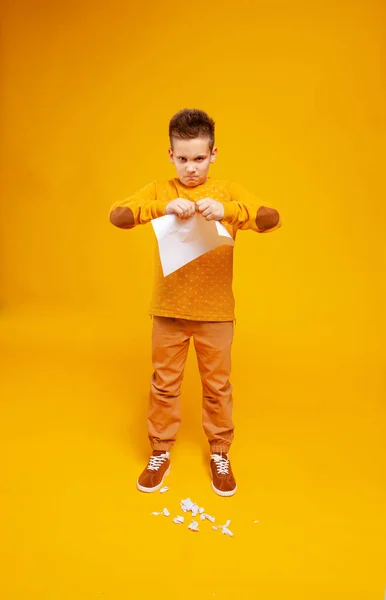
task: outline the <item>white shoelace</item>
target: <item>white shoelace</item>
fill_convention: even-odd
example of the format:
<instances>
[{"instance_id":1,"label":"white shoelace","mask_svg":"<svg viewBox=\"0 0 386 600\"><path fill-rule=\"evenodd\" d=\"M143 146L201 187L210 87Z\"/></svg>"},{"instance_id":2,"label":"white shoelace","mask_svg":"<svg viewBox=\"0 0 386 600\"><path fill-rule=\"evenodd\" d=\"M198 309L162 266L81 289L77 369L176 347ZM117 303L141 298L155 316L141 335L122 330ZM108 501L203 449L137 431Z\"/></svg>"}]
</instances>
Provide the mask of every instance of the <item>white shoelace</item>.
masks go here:
<instances>
[{"instance_id":1,"label":"white shoelace","mask_svg":"<svg viewBox=\"0 0 386 600\"><path fill-rule=\"evenodd\" d=\"M217 454L212 454L211 457L214 461L216 464L218 474L228 474L229 472L229 459L224 458L224 456Z\"/></svg>"},{"instance_id":2,"label":"white shoelace","mask_svg":"<svg viewBox=\"0 0 386 600\"><path fill-rule=\"evenodd\" d=\"M156 471L162 466L163 462L168 459L168 454L167 453L157 456L151 456L149 462L147 469L149 470Z\"/></svg>"}]
</instances>

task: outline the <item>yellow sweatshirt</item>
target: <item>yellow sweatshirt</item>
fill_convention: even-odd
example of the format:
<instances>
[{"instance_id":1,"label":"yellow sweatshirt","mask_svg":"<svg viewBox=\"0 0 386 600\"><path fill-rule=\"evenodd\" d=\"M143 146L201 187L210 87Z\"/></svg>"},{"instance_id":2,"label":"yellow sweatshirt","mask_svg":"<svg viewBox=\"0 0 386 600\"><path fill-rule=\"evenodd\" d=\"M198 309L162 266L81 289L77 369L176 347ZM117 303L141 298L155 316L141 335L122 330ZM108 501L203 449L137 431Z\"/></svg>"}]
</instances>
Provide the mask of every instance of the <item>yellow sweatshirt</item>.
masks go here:
<instances>
[{"instance_id":1,"label":"yellow sweatshirt","mask_svg":"<svg viewBox=\"0 0 386 600\"><path fill-rule=\"evenodd\" d=\"M234 321L234 299L232 287L233 265L233 246L221 246L196 259L164 278L157 248L154 289L150 312L151 316L160 316L202 321ZM172 200L182 198L195 202L205 198L212 198L222 203L224 207L224 215L222 223L235 240L237 230L251 229L262 234L274 230L281 226L277 211L269 209L277 218L264 220L264 215L267 211L255 196L234 182L208 179L205 183L195 187L187 187L176 178L165 182L154 181L122 202L117 202L111 207L110 216L116 209L128 208L129 222L124 228L131 228L140 224L145 224L153 219L166 215L166 205Z\"/></svg>"}]
</instances>

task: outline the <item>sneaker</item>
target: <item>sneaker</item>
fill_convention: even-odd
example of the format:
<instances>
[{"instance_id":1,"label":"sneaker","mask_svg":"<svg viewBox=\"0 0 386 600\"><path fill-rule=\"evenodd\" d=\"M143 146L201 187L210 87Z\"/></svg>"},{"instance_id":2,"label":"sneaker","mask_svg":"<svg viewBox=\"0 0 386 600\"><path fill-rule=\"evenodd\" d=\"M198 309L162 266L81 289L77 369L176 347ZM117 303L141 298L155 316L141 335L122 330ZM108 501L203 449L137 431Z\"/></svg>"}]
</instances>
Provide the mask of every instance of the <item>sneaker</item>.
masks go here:
<instances>
[{"instance_id":1,"label":"sneaker","mask_svg":"<svg viewBox=\"0 0 386 600\"><path fill-rule=\"evenodd\" d=\"M150 493L158 490L162 486L164 478L170 473L170 456L169 452L154 450L146 468L137 480L137 488L141 491Z\"/></svg>"},{"instance_id":2,"label":"sneaker","mask_svg":"<svg viewBox=\"0 0 386 600\"><path fill-rule=\"evenodd\" d=\"M212 489L219 495L225 497L234 495L237 489L236 481L233 475L229 459L227 453L216 453L211 455L211 462L210 464L212 476Z\"/></svg>"}]
</instances>

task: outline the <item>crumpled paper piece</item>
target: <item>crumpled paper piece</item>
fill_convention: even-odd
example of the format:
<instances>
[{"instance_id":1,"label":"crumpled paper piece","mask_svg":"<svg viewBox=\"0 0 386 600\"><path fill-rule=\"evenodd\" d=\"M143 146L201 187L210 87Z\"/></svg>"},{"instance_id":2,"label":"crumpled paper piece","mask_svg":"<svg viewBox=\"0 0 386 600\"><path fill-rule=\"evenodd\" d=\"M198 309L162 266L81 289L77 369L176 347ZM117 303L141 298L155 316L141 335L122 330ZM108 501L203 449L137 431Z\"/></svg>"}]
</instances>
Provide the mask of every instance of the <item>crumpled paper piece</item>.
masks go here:
<instances>
[{"instance_id":1,"label":"crumpled paper piece","mask_svg":"<svg viewBox=\"0 0 386 600\"><path fill-rule=\"evenodd\" d=\"M200 519L203 520L208 520L213 523L215 522L215 518L212 516L205 513L203 513L200 515Z\"/></svg>"},{"instance_id":2,"label":"crumpled paper piece","mask_svg":"<svg viewBox=\"0 0 386 600\"><path fill-rule=\"evenodd\" d=\"M163 512L153 512L151 513L154 517L155 516L163 515L167 517L170 516L170 513L167 508L165 508L161 511Z\"/></svg>"},{"instance_id":3,"label":"crumpled paper piece","mask_svg":"<svg viewBox=\"0 0 386 600\"><path fill-rule=\"evenodd\" d=\"M221 529L223 534L229 536L229 537L233 537L233 533L229 530L228 526L229 527L231 521L229 520L228 520L225 525L214 526L211 528L215 531L219 529Z\"/></svg>"},{"instance_id":4,"label":"crumpled paper piece","mask_svg":"<svg viewBox=\"0 0 386 600\"><path fill-rule=\"evenodd\" d=\"M173 521L174 523L179 524L183 524L184 522L184 517L182 516L178 516L173 519Z\"/></svg>"},{"instance_id":5,"label":"crumpled paper piece","mask_svg":"<svg viewBox=\"0 0 386 600\"><path fill-rule=\"evenodd\" d=\"M188 527L189 530L197 532L199 531L198 525L199 525L197 521L192 521L192 522Z\"/></svg>"}]
</instances>

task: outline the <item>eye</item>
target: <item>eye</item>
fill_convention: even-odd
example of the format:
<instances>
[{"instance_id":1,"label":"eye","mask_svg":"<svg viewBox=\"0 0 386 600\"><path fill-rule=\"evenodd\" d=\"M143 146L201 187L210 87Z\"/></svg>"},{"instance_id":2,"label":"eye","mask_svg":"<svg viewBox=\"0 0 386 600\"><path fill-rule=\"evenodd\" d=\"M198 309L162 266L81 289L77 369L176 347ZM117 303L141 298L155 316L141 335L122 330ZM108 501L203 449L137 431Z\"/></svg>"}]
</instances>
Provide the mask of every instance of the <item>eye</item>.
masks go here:
<instances>
[{"instance_id":1,"label":"eye","mask_svg":"<svg viewBox=\"0 0 386 600\"><path fill-rule=\"evenodd\" d=\"M184 160L185 162L185 158L183 157L179 157L179 161L183 162Z\"/></svg>"},{"instance_id":2,"label":"eye","mask_svg":"<svg viewBox=\"0 0 386 600\"><path fill-rule=\"evenodd\" d=\"M202 161L203 159L203 157L198 157L197 159L198 161Z\"/></svg>"}]
</instances>

